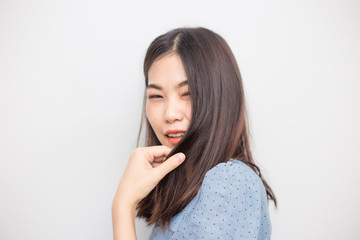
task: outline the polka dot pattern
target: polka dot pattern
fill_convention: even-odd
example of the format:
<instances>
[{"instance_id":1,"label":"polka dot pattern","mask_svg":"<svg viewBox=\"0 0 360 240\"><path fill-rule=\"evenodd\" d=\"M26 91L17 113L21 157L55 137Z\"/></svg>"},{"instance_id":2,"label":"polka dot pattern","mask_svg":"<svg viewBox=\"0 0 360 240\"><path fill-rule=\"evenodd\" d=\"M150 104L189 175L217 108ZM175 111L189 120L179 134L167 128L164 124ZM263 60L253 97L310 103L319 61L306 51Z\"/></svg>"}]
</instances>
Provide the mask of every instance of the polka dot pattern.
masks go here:
<instances>
[{"instance_id":1,"label":"polka dot pattern","mask_svg":"<svg viewBox=\"0 0 360 240\"><path fill-rule=\"evenodd\" d=\"M266 240L270 239L271 233L271 224L268 211L266 192L262 182L258 175L249 167L241 161L231 159L226 163L220 163L206 173L203 183L198 193L192 201L180 212L171 221L170 228L163 233L158 224L155 224L149 239L151 240L180 239L255 239Z\"/></svg>"}]
</instances>

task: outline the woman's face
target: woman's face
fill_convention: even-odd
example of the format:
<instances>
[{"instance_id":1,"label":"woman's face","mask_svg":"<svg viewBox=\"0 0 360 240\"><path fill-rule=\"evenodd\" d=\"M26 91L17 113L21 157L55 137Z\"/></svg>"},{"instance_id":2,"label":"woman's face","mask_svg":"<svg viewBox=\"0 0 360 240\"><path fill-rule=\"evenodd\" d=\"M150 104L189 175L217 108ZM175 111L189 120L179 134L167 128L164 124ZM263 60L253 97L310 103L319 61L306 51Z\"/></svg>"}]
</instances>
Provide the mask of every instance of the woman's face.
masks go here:
<instances>
[{"instance_id":1,"label":"woman's face","mask_svg":"<svg viewBox=\"0 0 360 240\"><path fill-rule=\"evenodd\" d=\"M179 142L186 131L188 129L191 117L191 103L187 78L185 71L179 56L175 54L167 55L155 61L151 66L148 73L148 81L146 107L146 116L156 135L161 144L172 148Z\"/></svg>"}]
</instances>

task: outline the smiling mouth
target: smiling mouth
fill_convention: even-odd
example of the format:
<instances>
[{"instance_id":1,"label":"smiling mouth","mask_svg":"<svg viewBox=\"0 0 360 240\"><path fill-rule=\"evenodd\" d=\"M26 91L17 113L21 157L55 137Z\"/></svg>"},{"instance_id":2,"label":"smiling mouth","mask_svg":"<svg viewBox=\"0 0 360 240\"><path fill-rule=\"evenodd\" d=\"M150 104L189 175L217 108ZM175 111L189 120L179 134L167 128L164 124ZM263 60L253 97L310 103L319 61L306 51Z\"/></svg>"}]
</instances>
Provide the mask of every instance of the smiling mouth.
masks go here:
<instances>
[{"instance_id":1,"label":"smiling mouth","mask_svg":"<svg viewBox=\"0 0 360 240\"><path fill-rule=\"evenodd\" d=\"M165 133L167 134L165 134L171 144L176 145L182 138L185 134L185 131L181 131L175 130L173 131L169 131Z\"/></svg>"},{"instance_id":2,"label":"smiling mouth","mask_svg":"<svg viewBox=\"0 0 360 240\"><path fill-rule=\"evenodd\" d=\"M168 137L171 138L180 138L186 133L182 132L178 132L180 133L171 134L167 134Z\"/></svg>"}]
</instances>

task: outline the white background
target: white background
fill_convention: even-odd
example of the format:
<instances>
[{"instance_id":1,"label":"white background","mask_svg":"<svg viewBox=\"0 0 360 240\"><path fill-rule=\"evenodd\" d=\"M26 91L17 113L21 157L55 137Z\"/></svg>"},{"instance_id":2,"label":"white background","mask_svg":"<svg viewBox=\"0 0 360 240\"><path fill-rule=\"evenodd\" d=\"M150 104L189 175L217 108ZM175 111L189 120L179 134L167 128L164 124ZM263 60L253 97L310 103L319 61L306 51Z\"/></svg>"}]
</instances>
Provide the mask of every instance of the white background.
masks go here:
<instances>
[{"instance_id":1,"label":"white background","mask_svg":"<svg viewBox=\"0 0 360 240\"><path fill-rule=\"evenodd\" d=\"M244 81L250 116L254 157L277 195L279 206L277 210L270 204L274 240L360 239L360 179L359 175L360 159L360 46L360 3L356 1L189 1L112 1L108 0L74 1L32 1L0 0L0 240L25 239L112 239L111 203L130 151L135 147L140 118L144 83L142 72L142 64L146 48L155 37L173 28L187 26L202 26L214 30L226 39L237 58ZM137 222L138 239L146 239L149 233L143 222Z\"/></svg>"}]
</instances>

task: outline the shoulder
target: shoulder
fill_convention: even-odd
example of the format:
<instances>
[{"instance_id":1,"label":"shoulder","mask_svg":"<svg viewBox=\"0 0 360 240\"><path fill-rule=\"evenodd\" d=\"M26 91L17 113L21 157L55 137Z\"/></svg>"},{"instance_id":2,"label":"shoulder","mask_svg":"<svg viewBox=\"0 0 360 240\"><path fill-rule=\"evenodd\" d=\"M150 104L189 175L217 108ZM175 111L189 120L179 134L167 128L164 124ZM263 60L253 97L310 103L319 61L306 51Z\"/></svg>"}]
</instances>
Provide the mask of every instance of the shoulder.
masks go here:
<instances>
[{"instance_id":1,"label":"shoulder","mask_svg":"<svg viewBox=\"0 0 360 240\"><path fill-rule=\"evenodd\" d=\"M244 174L248 177L253 177L257 176L257 175L248 165L243 162L239 160L233 159L228 160L230 161L220 163L211 169L206 173L206 177L210 175L223 174L227 175L230 173L235 173L239 176L240 172L243 176Z\"/></svg>"},{"instance_id":2,"label":"shoulder","mask_svg":"<svg viewBox=\"0 0 360 240\"><path fill-rule=\"evenodd\" d=\"M207 172L204 178L203 183L201 187L203 191L211 191L218 190L222 192L228 192L230 196L232 192L236 194L251 192L257 193L258 191L265 190L262 181L258 175L247 165L241 161L232 159L227 162L218 164Z\"/></svg>"}]
</instances>

